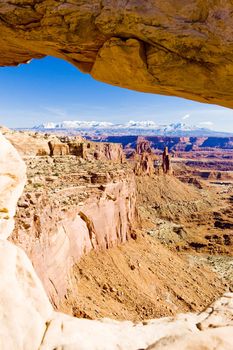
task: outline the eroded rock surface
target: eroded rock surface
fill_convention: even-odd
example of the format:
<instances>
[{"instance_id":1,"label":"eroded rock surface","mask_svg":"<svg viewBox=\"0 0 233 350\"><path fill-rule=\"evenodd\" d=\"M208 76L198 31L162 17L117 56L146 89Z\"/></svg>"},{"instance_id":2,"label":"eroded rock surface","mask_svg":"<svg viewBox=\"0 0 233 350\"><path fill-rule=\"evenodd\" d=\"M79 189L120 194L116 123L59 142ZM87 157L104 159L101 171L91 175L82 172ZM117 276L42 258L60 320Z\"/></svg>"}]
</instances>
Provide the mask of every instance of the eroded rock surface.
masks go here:
<instances>
[{"instance_id":1,"label":"eroded rock surface","mask_svg":"<svg viewBox=\"0 0 233 350\"><path fill-rule=\"evenodd\" d=\"M11 239L26 251L42 281L54 305L59 306L59 301L65 296L70 282L69 275L72 266L79 261L81 257L92 250L106 249L124 243L129 238L130 233L137 223L136 196L136 185L133 172L126 164L106 163L99 161L89 162L74 156L49 157L26 158L27 167L28 183L18 205L15 231ZM70 286L75 295L74 286Z\"/></svg>"},{"instance_id":2,"label":"eroded rock surface","mask_svg":"<svg viewBox=\"0 0 233 350\"><path fill-rule=\"evenodd\" d=\"M94 160L110 161L117 163L124 163L125 158L122 145L118 143L108 143L88 141L80 136L69 137L61 134L59 135L29 131L15 131L0 127L2 133L11 143L16 149L22 157L50 156L55 157L71 155L79 157L89 161Z\"/></svg>"},{"instance_id":3,"label":"eroded rock surface","mask_svg":"<svg viewBox=\"0 0 233 350\"><path fill-rule=\"evenodd\" d=\"M72 350L126 350L149 349L208 349L227 350L233 347L232 336L232 307L233 293L227 294L201 314L195 314L179 315L174 318L166 318L148 321L143 323L135 324L131 322L119 322L111 320L90 321L70 317L63 314L53 312L42 286L35 273L29 260L21 249L5 241L0 241L1 261L0 265L1 275L1 281L0 285L1 293L1 317L0 344L2 349L23 350L50 350L61 347Z\"/></svg>"},{"instance_id":4,"label":"eroded rock surface","mask_svg":"<svg viewBox=\"0 0 233 350\"><path fill-rule=\"evenodd\" d=\"M154 162L156 158L152 153L144 152L141 154L136 154L134 157L135 165L134 170L135 174L139 176L142 175L148 175L150 176L154 174L155 172Z\"/></svg>"},{"instance_id":5,"label":"eroded rock surface","mask_svg":"<svg viewBox=\"0 0 233 350\"><path fill-rule=\"evenodd\" d=\"M215 349L220 350L230 350L233 345L233 341L231 334L233 327L232 318L233 314L232 307L232 302L233 294L229 293L224 296L215 303L208 309L199 315L195 314L178 315L177 317L159 319L137 324L130 322L114 322L110 320L94 321L72 319L61 314L57 314L50 324L44 338L41 349L52 349L58 347L61 343L68 349L75 349L86 350L90 349L103 350L112 350L161 349L187 349L198 350L202 349L211 350ZM91 338L89 331L91 327ZM102 335L105 331L105 336Z\"/></svg>"},{"instance_id":6,"label":"eroded rock surface","mask_svg":"<svg viewBox=\"0 0 233 350\"><path fill-rule=\"evenodd\" d=\"M42 156L49 155L50 153L49 142L59 142L58 138L54 136L48 137L46 137L37 133L31 132L25 132L9 130L10 129L6 130L1 131L6 138L15 148L17 150L21 157Z\"/></svg>"},{"instance_id":7,"label":"eroded rock surface","mask_svg":"<svg viewBox=\"0 0 233 350\"><path fill-rule=\"evenodd\" d=\"M7 238L11 233L13 229L14 225L14 218L16 206L18 199L22 192L26 181L26 175L25 177L26 170L25 165L12 145L0 133L0 238Z\"/></svg>"},{"instance_id":8,"label":"eroded rock surface","mask_svg":"<svg viewBox=\"0 0 233 350\"><path fill-rule=\"evenodd\" d=\"M126 350L147 349L169 349L168 345L172 349L208 349L227 350L233 347L232 329L233 309L232 304L233 296L232 292L227 294L202 313L182 315L172 318L159 319L137 324L129 322L118 322L109 320L97 321L82 320L52 312L52 308L40 282L28 258L22 250L8 242L2 239L8 235L9 227L1 224L0 229L1 238L0 243L0 270L1 278L0 285L1 331L0 344L2 349L23 350L35 350L39 349L50 350L57 348L87 350L91 349L96 350ZM25 168L17 153L9 143L1 135L1 164L1 203L7 208L11 202L11 213L15 210L14 206L20 194L25 182ZM15 169L20 166L21 171L19 177L15 177ZM10 187L8 178L18 179ZM3 232L7 229L7 235Z\"/></svg>"},{"instance_id":9,"label":"eroded rock surface","mask_svg":"<svg viewBox=\"0 0 233 350\"><path fill-rule=\"evenodd\" d=\"M56 0L36 1L6 0L0 2L0 26L1 36L0 40L1 52L0 65L5 66L28 62L31 58L39 58L50 55L67 60L83 71L89 73L96 79L115 85L140 91L179 96L203 102L218 104L229 107L233 107L232 99L233 93L232 81L233 63L233 29L232 2L228 0L205 1L201 0L168 0L150 1L132 0L128 1L122 0L60 1Z\"/></svg>"},{"instance_id":10,"label":"eroded rock surface","mask_svg":"<svg viewBox=\"0 0 233 350\"><path fill-rule=\"evenodd\" d=\"M87 160L100 160L104 161L108 160L113 162L122 163L125 158L122 146L121 144L115 143L92 142L83 139L79 137L67 141L69 148L69 153Z\"/></svg>"}]
</instances>

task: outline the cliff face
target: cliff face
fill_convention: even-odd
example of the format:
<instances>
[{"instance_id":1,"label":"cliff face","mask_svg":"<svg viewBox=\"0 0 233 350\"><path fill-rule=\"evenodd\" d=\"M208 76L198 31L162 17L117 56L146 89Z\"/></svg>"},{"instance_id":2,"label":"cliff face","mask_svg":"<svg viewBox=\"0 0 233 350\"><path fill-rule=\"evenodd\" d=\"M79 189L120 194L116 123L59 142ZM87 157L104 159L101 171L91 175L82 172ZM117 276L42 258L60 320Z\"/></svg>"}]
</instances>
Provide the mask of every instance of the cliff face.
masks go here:
<instances>
[{"instance_id":1,"label":"cliff face","mask_svg":"<svg viewBox=\"0 0 233 350\"><path fill-rule=\"evenodd\" d=\"M83 158L89 160L108 160L110 161L122 163L123 162L125 157L124 156L123 149L121 144L113 143L100 143L83 140L72 140L67 143L69 147L69 152L71 155L75 155Z\"/></svg>"},{"instance_id":2,"label":"cliff face","mask_svg":"<svg viewBox=\"0 0 233 350\"><path fill-rule=\"evenodd\" d=\"M232 42L233 30L232 4L230 0L205 1L201 0L171 0L127 1L123 0L113 1L109 0L73 1L67 1L47 0L42 2L35 0L24 1L18 0L13 1L7 0L1 2L0 7L1 54L0 65L15 65L26 62L33 58L39 58L49 55L64 59L71 63L83 71L89 73L96 79L115 85L140 91L179 96L203 102L218 104L229 107L233 107L232 100L233 91L231 75L233 68L232 60L233 54L233 46Z\"/></svg>"},{"instance_id":3,"label":"cliff face","mask_svg":"<svg viewBox=\"0 0 233 350\"><path fill-rule=\"evenodd\" d=\"M133 173L129 170L122 171L115 165L112 169L107 164L105 169L99 165L95 168L92 164L92 174L88 173L87 168L89 163L80 163L74 158L61 157L56 159L55 165L46 163L49 158L38 158L37 168L43 169L43 176L35 183L28 184L23 195L20 200L17 214L16 225L12 240L26 251L54 304L59 306L59 302L66 294L70 278L69 273L73 264L78 262L83 255L94 249L106 249L126 241L132 229L137 224L136 203L136 187ZM28 173L29 179L34 177L33 173L36 161L28 160ZM61 177L51 176L45 171L60 171L59 165L63 166ZM75 164L78 173L74 174L69 166L70 163ZM42 185L45 189L41 191Z\"/></svg>"}]
</instances>

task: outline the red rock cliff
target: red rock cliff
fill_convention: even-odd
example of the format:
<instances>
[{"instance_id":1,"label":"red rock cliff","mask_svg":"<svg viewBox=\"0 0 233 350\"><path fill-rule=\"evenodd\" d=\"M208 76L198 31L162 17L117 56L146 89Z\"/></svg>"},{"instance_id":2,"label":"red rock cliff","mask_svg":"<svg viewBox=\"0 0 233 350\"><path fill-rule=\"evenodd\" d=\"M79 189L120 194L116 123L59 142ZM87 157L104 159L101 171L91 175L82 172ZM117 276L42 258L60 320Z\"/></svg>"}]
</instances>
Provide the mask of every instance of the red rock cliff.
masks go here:
<instances>
[{"instance_id":1,"label":"red rock cliff","mask_svg":"<svg viewBox=\"0 0 233 350\"><path fill-rule=\"evenodd\" d=\"M67 291L70 278L69 272L73 264L92 249L103 249L126 242L137 221L137 215L135 206L136 198L136 187L133 172L129 170L122 170L115 167L109 172L98 164L99 172L88 172L84 169L89 165L93 170L94 164L87 163L81 165L76 160L79 173L72 173L68 170L56 179L56 176L45 176L39 180L44 181L42 190L42 184L38 180L30 180L29 174L29 183L19 203L15 230L12 238L14 242L25 250L32 261L34 266L54 304L57 305ZM38 159L38 167L43 167L43 162L47 164L46 159ZM76 158L67 160L67 162L73 163ZM64 164L65 157L61 157L60 161ZM55 163L59 164L58 158Z\"/></svg>"}]
</instances>

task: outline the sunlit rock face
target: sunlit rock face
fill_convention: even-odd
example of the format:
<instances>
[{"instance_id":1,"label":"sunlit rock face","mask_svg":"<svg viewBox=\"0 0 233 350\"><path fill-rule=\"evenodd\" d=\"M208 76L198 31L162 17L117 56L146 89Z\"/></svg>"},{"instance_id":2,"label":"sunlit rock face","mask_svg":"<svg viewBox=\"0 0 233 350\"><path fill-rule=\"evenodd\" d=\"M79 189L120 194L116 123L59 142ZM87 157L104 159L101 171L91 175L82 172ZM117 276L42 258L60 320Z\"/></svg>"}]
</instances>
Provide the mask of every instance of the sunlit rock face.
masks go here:
<instances>
[{"instance_id":1,"label":"sunlit rock face","mask_svg":"<svg viewBox=\"0 0 233 350\"><path fill-rule=\"evenodd\" d=\"M14 225L14 217L17 201L23 190L26 180L26 170L25 165L12 145L0 133L0 277L0 321L1 325L0 330L0 349L38 349L40 345L43 335L46 329L46 321L52 314L52 308L44 291L42 285L33 268L29 260L23 251L5 240L12 232Z\"/></svg>"},{"instance_id":2,"label":"sunlit rock face","mask_svg":"<svg viewBox=\"0 0 233 350\"><path fill-rule=\"evenodd\" d=\"M0 349L9 349L30 350L39 348L43 335L46 330L46 322L52 315L53 310L40 281L35 272L30 261L26 255L21 249L10 243L1 239L0 242L0 274L1 278L0 283Z\"/></svg>"},{"instance_id":3,"label":"sunlit rock face","mask_svg":"<svg viewBox=\"0 0 233 350\"><path fill-rule=\"evenodd\" d=\"M26 62L32 58L38 58L50 55L64 59L73 64L83 71L89 73L96 79L115 85L140 91L178 96L203 102L219 104L224 106L233 107L232 97L233 93L232 79L233 67L233 27L232 2L228 0L205 1L201 0L150 0L146 1L136 0L120 0L60 1L50 0L40 1L34 0L24 1L18 0L12 1L6 0L0 2L0 26L1 36L0 40L1 52L0 65L15 65Z\"/></svg>"},{"instance_id":4,"label":"sunlit rock face","mask_svg":"<svg viewBox=\"0 0 233 350\"><path fill-rule=\"evenodd\" d=\"M27 209L22 208L16 219L16 228L10 239L17 245L23 248L31 260L54 306L59 307L59 302L63 299L69 287L77 298L76 283L72 285L72 266L92 250L104 250L125 243L129 237L132 229L137 223L136 196L136 185L133 173L123 173L121 177L115 175L113 179L103 179L103 174L95 174L95 184L102 189L90 188L87 200L79 201L75 204L69 205L69 195L73 190L69 188L62 193L67 200L64 211L64 204L55 199L59 194L52 194L45 190L40 193L40 199L30 194L30 201L36 205L29 204ZM26 203L28 192L21 198L22 204ZM86 192L89 187L86 183Z\"/></svg>"},{"instance_id":5,"label":"sunlit rock face","mask_svg":"<svg viewBox=\"0 0 233 350\"><path fill-rule=\"evenodd\" d=\"M14 147L0 133L0 239L8 237L11 233L13 229L14 225L14 218L16 206L17 201L23 190L26 180L26 168L23 162Z\"/></svg>"}]
</instances>

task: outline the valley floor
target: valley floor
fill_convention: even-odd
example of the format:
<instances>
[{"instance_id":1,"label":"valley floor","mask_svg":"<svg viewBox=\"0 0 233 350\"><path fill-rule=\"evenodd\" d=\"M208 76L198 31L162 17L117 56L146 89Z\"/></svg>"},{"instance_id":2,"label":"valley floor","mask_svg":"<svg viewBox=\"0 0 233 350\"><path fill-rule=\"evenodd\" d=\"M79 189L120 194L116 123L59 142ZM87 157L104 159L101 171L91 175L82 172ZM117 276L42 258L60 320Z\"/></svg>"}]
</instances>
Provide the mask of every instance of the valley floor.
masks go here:
<instances>
[{"instance_id":1,"label":"valley floor","mask_svg":"<svg viewBox=\"0 0 233 350\"><path fill-rule=\"evenodd\" d=\"M174 315L181 312L200 311L224 292L227 287L218 276L206 264L187 256L183 256L169 250L156 240L145 234L139 234L138 239L130 241L119 247L111 248L106 251L91 252L73 267L73 277L76 281L78 293L77 298L69 298L69 291L62 305L62 310L72 313L76 316L89 318L93 319L107 317L123 320L130 320L137 321L164 316Z\"/></svg>"}]
</instances>

